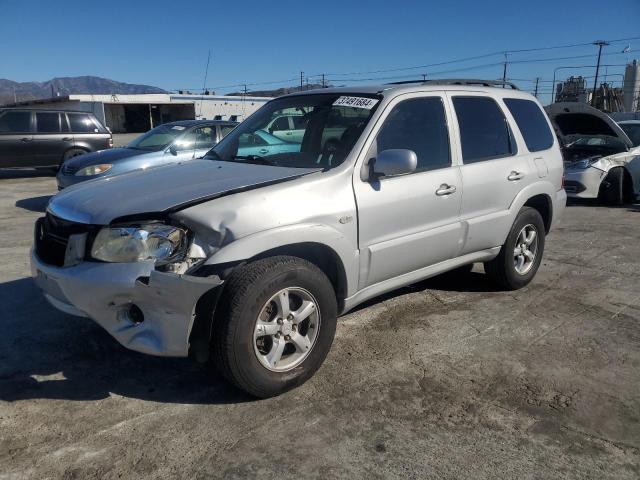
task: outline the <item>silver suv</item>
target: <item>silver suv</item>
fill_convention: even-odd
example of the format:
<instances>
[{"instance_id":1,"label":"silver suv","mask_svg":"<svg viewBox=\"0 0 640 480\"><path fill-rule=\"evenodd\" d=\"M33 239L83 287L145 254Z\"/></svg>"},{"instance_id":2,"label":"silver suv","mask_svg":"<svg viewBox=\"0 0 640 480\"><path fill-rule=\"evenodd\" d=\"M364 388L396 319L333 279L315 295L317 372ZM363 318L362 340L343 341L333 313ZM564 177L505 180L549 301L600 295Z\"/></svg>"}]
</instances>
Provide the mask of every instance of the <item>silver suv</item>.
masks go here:
<instances>
[{"instance_id":1,"label":"silver suv","mask_svg":"<svg viewBox=\"0 0 640 480\"><path fill-rule=\"evenodd\" d=\"M31 257L33 276L49 301L62 311L94 319L127 348L155 355L211 358L227 379L256 397L274 396L303 383L320 367L332 344L338 317L368 299L428 277L483 261L487 274L504 289L518 289L530 283L541 262L546 236L565 207L562 156L549 122L535 98L513 88L499 88L491 82L444 81L358 88L324 89L275 98L242 123L202 159L90 181L56 195L37 224L34 250ZM255 143L274 118L286 115L304 116L302 142L275 142L274 148L262 153ZM338 143L322 142L327 127L344 127Z\"/></svg>"}]
</instances>

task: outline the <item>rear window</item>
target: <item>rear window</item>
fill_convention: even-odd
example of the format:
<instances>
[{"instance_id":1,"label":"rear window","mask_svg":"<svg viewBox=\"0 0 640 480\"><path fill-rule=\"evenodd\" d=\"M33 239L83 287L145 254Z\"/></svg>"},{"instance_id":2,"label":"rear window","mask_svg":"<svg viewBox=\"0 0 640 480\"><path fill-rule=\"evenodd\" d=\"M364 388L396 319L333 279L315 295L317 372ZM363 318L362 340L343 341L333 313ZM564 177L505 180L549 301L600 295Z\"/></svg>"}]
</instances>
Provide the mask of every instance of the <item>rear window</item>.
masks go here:
<instances>
[{"instance_id":1,"label":"rear window","mask_svg":"<svg viewBox=\"0 0 640 480\"><path fill-rule=\"evenodd\" d=\"M98 129L91 118L89 114L71 113L67 113L68 117L71 131L78 133L97 133Z\"/></svg>"},{"instance_id":2,"label":"rear window","mask_svg":"<svg viewBox=\"0 0 640 480\"><path fill-rule=\"evenodd\" d=\"M60 133L60 128L59 113L55 112L36 112L36 131L39 133Z\"/></svg>"},{"instance_id":3,"label":"rear window","mask_svg":"<svg viewBox=\"0 0 640 480\"><path fill-rule=\"evenodd\" d=\"M31 128L31 112L17 111L8 111L0 114L0 133L17 133L30 132Z\"/></svg>"},{"instance_id":4,"label":"rear window","mask_svg":"<svg viewBox=\"0 0 640 480\"><path fill-rule=\"evenodd\" d=\"M486 97L458 97L453 97L453 101L460 130L463 159L465 164L510 156L516 153L515 145L506 119L501 109L493 99Z\"/></svg>"},{"instance_id":5,"label":"rear window","mask_svg":"<svg viewBox=\"0 0 640 480\"><path fill-rule=\"evenodd\" d=\"M545 116L538 105L533 101L522 99L503 99L515 121L523 136L527 147L530 152L535 152L548 149L553 145L554 139Z\"/></svg>"}]
</instances>

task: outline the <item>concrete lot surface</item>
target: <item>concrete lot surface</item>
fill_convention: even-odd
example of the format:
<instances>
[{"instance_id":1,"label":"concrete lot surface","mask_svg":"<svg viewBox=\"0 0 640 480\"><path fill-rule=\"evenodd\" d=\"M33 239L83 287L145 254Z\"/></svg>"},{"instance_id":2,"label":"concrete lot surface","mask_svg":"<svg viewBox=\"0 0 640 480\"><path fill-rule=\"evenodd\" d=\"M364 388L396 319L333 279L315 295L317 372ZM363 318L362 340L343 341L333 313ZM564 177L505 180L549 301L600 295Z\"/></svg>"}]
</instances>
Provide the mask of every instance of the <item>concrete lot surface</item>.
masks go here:
<instances>
[{"instance_id":1,"label":"concrete lot surface","mask_svg":"<svg viewBox=\"0 0 640 480\"><path fill-rule=\"evenodd\" d=\"M91 321L62 314L47 305L27 275L33 223L56 188L53 178L6 171L0 175L0 479L43 478L315 478L584 479L636 479L640 477L640 204L615 209L585 203L568 208L562 225L548 238L543 264L533 284L517 292L500 292L487 280L479 264L468 276L436 278L385 296L340 319L332 352L318 374L307 385L278 398L256 402L235 390L205 369L186 360L154 358L127 351Z\"/></svg>"}]
</instances>

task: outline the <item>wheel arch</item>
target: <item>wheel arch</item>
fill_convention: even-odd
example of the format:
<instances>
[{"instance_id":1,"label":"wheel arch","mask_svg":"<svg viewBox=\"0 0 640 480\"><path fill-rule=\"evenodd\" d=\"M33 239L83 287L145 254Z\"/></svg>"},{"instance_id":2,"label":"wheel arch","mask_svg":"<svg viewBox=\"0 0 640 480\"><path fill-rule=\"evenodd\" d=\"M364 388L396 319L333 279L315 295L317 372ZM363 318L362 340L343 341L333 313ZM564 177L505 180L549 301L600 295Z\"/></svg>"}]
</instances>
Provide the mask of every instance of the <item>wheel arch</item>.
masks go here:
<instances>
[{"instance_id":1,"label":"wheel arch","mask_svg":"<svg viewBox=\"0 0 640 480\"><path fill-rule=\"evenodd\" d=\"M531 197L522 205L536 209L542 217L545 228L545 233L548 234L550 230L553 218L553 206L552 201L549 195L545 194L538 194Z\"/></svg>"},{"instance_id":2,"label":"wheel arch","mask_svg":"<svg viewBox=\"0 0 640 480\"><path fill-rule=\"evenodd\" d=\"M315 265L327 276L335 291L339 313L344 310L345 300L348 296L348 283L346 269L340 257L336 251L325 244L309 241L278 246L261 251L245 259L217 264L204 266L205 271L210 269L225 280L238 267L261 259L278 256L290 256L304 259ZM225 289L224 284L219 288L213 289L205 293L198 301L194 310L195 318L189 338L190 347L189 354L198 361L206 361L209 354L209 346L212 336L212 329L218 302Z\"/></svg>"},{"instance_id":3,"label":"wheel arch","mask_svg":"<svg viewBox=\"0 0 640 480\"><path fill-rule=\"evenodd\" d=\"M83 153L90 153L91 151L90 149L84 146L80 145L73 145L75 146L71 146L63 151L62 154L60 162L61 164L65 159L67 153L73 150L81 150L85 152Z\"/></svg>"},{"instance_id":4,"label":"wheel arch","mask_svg":"<svg viewBox=\"0 0 640 480\"><path fill-rule=\"evenodd\" d=\"M519 193L511 204L510 209L511 222L513 222L522 207L527 206L535 209L541 214L545 228L545 233L548 233L553 225L555 204L553 200L555 196L555 189L552 183L547 181L543 182L541 181L528 186Z\"/></svg>"}]
</instances>

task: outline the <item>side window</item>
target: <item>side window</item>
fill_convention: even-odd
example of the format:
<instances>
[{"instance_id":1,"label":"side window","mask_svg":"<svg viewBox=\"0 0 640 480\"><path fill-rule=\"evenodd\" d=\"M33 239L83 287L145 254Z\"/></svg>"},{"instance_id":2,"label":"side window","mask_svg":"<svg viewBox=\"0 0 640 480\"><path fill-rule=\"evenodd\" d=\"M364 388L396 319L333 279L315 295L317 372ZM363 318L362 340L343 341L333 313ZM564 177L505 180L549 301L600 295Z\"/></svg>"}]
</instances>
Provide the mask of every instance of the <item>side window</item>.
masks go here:
<instances>
[{"instance_id":1,"label":"side window","mask_svg":"<svg viewBox=\"0 0 640 480\"><path fill-rule=\"evenodd\" d=\"M286 116L282 116L278 118L272 123L272 124L269 130L272 132L275 131L285 131L290 130L289 123L289 118Z\"/></svg>"},{"instance_id":2,"label":"side window","mask_svg":"<svg viewBox=\"0 0 640 480\"><path fill-rule=\"evenodd\" d=\"M236 127L233 125L225 125L220 127L220 137L223 138Z\"/></svg>"},{"instance_id":3,"label":"side window","mask_svg":"<svg viewBox=\"0 0 640 480\"><path fill-rule=\"evenodd\" d=\"M91 133L98 132L97 128L88 114L74 113L67 113L70 125L71 131L77 133Z\"/></svg>"},{"instance_id":4,"label":"side window","mask_svg":"<svg viewBox=\"0 0 640 480\"><path fill-rule=\"evenodd\" d=\"M0 133L23 133L31 131L31 112L19 111L7 111L0 114Z\"/></svg>"},{"instance_id":5,"label":"side window","mask_svg":"<svg viewBox=\"0 0 640 480\"><path fill-rule=\"evenodd\" d=\"M306 117L302 116L292 116L291 118L293 122L294 128L295 129L297 130L306 129L308 123L308 119Z\"/></svg>"},{"instance_id":6,"label":"side window","mask_svg":"<svg viewBox=\"0 0 640 480\"><path fill-rule=\"evenodd\" d=\"M268 143L255 133L244 133L239 136L239 148L245 147L249 147L262 146L268 145ZM281 142L278 138L277 140Z\"/></svg>"},{"instance_id":7,"label":"side window","mask_svg":"<svg viewBox=\"0 0 640 480\"><path fill-rule=\"evenodd\" d=\"M530 152L535 152L549 149L553 144L554 140L547 121L544 114L536 103L532 101L523 99L504 99L504 101L515 120L520 131Z\"/></svg>"},{"instance_id":8,"label":"side window","mask_svg":"<svg viewBox=\"0 0 640 480\"><path fill-rule=\"evenodd\" d=\"M449 138L446 116L442 99L438 97L429 97L406 100L398 104L387 117L377 136L376 141L377 152L390 149L409 149L416 153L418 162L416 171L432 170L451 166Z\"/></svg>"},{"instance_id":9,"label":"side window","mask_svg":"<svg viewBox=\"0 0 640 480\"><path fill-rule=\"evenodd\" d=\"M60 115L56 112L36 112L36 131L39 133L60 133L60 121L59 119Z\"/></svg>"},{"instance_id":10,"label":"side window","mask_svg":"<svg viewBox=\"0 0 640 480\"><path fill-rule=\"evenodd\" d=\"M463 160L465 164L510 156L516 153L515 143L512 138L506 118L498 105L491 97L463 97L457 96L453 98L453 102L460 130Z\"/></svg>"},{"instance_id":11,"label":"side window","mask_svg":"<svg viewBox=\"0 0 640 480\"><path fill-rule=\"evenodd\" d=\"M199 129L194 129L184 134L176 140L173 144L174 148L179 151L192 150L194 149L196 144L197 138L197 134Z\"/></svg>"},{"instance_id":12,"label":"side window","mask_svg":"<svg viewBox=\"0 0 640 480\"><path fill-rule=\"evenodd\" d=\"M196 138L196 149L200 149L211 148L216 144L216 131L215 127L211 126L202 127L195 130Z\"/></svg>"}]
</instances>

